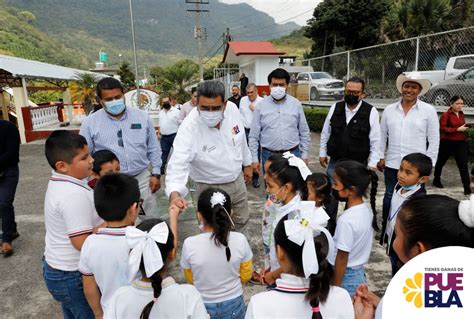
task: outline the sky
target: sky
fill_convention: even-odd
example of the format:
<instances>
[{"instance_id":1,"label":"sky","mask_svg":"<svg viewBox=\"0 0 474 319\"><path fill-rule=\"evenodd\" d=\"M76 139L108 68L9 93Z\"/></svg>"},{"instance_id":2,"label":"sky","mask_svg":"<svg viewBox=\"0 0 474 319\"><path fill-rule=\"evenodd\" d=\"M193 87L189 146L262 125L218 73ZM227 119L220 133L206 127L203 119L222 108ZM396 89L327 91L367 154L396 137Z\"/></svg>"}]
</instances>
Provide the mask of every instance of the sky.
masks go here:
<instances>
[{"instance_id":1,"label":"sky","mask_svg":"<svg viewBox=\"0 0 474 319\"><path fill-rule=\"evenodd\" d=\"M313 9L323 0L218 0L221 2L231 4L246 3L261 11L265 12L274 18L277 23L285 20L294 22L302 26L306 24L306 21L312 17ZM291 17L293 19L286 20Z\"/></svg>"}]
</instances>

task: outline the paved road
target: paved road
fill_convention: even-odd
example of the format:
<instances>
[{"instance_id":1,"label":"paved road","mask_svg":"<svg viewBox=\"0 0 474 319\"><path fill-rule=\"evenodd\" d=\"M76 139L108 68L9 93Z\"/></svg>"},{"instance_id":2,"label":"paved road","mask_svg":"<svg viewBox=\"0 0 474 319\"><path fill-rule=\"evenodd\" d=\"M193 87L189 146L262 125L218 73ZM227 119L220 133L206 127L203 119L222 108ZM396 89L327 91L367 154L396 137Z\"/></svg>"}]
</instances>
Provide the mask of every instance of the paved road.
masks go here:
<instances>
[{"instance_id":1,"label":"paved road","mask_svg":"<svg viewBox=\"0 0 474 319\"><path fill-rule=\"evenodd\" d=\"M43 252L45 231L43 213L43 201L48 179L51 172L43 153L44 146L42 141L21 146L21 162L20 167L21 175L15 202L19 231L21 235L14 243L16 251L15 255L8 259L0 258L0 318L61 318L60 306L52 298L46 289L42 277L41 260ZM254 255L254 263L258 270L262 265L261 237L260 218L263 205L264 192L263 188L255 190L249 186L249 199L251 210L251 217L249 231L251 235L250 242ZM381 247L374 242L371 256L367 269L369 284L374 291L382 294L390 279L390 269L388 258ZM449 161L446 167L443 182L448 187L441 192L428 187L428 192L447 194L458 199L463 198L459 175L453 161ZM179 228L181 240L199 232L192 208L182 215ZM317 153L319 149L319 134L312 134L312 149L310 153L310 168L314 171L321 171L317 157ZM246 299L256 292L262 291L262 287L247 285L244 290ZM380 175L381 182L379 186L377 202L378 210L381 211L383 189L382 176ZM165 211L167 202L163 197L164 193L161 189L157 197L161 208ZM172 268L173 275L179 280L183 280L177 262Z\"/></svg>"}]
</instances>

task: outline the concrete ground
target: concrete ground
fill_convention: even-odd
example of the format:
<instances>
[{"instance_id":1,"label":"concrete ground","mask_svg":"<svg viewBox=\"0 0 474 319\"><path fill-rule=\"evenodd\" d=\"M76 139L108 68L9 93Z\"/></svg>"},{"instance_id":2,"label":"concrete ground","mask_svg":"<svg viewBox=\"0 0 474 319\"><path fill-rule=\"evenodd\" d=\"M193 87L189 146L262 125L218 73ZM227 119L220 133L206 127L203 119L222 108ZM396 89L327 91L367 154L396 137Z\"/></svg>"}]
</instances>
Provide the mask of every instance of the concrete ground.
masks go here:
<instances>
[{"instance_id":1,"label":"concrete ground","mask_svg":"<svg viewBox=\"0 0 474 319\"><path fill-rule=\"evenodd\" d=\"M43 203L46 188L51 171L44 156L44 140L21 146L20 180L15 201L16 213L16 218L21 236L14 242L15 254L7 259L0 257L0 318L62 318L61 311L59 305L47 291L42 278L41 260L44 248L44 237L45 233ZM264 188L255 189L249 186L249 201L251 209L251 217L249 225L250 242L254 255L254 268L259 270L262 265L261 232L260 223L264 197ZM390 268L389 261L382 248L374 241L370 261L366 268L370 287L374 291L382 295L390 279ZM428 184L428 193L434 193L445 194L457 199L463 198L459 174L454 162L450 160L445 167L443 175L443 182L446 188L442 190L435 189ZM200 231L194 216L194 210L191 208L180 216L179 232L181 240ZM323 171L318 162L319 134L312 134L312 146L310 154L310 167L314 172ZM384 188L383 183L383 176L379 173L380 181L377 197L377 208L381 211ZM244 288L246 300L254 293L264 291L261 286L246 285ZM178 281L184 282L177 261L172 267L172 273ZM158 202L165 213L168 203L164 198L164 193L161 189L158 194Z\"/></svg>"}]
</instances>

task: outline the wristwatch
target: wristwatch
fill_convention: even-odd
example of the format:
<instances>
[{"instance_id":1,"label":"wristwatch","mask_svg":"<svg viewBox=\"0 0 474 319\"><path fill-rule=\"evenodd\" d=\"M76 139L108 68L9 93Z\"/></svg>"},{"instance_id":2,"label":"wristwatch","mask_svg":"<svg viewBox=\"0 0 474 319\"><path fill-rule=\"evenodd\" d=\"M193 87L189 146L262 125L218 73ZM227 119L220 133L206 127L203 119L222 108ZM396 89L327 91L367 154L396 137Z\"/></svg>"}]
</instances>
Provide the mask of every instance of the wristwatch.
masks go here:
<instances>
[{"instance_id":1,"label":"wristwatch","mask_svg":"<svg viewBox=\"0 0 474 319\"><path fill-rule=\"evenodd\" d=\"M152 177L156 177L159 181L161 176L160 174L159 174L151 174Z\"/></svg>"}]
</instances>

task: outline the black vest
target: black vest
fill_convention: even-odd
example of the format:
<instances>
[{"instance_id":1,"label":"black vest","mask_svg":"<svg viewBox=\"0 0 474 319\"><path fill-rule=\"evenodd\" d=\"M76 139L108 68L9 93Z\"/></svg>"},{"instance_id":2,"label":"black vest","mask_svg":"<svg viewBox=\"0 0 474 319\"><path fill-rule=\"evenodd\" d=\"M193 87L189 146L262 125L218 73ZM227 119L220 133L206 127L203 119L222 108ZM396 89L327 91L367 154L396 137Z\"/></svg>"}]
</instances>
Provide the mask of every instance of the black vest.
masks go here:
<instances>
[{"instance_id":1,"label":"black vest","mask_svg":"<svg viewBox=\"0 0 474 319\"><path fill-rule=\"evenodd\" d=\"M363 101L360 108L348 124L346 124L345 101L336 103L334 112L330 120L331 134L327 146L327 153L333 160L348 159L357 161L367 166L368 159L370 152L370 141L369 137L370 129L370 114L373 106Z\"/></svg>"}]
</instances>

